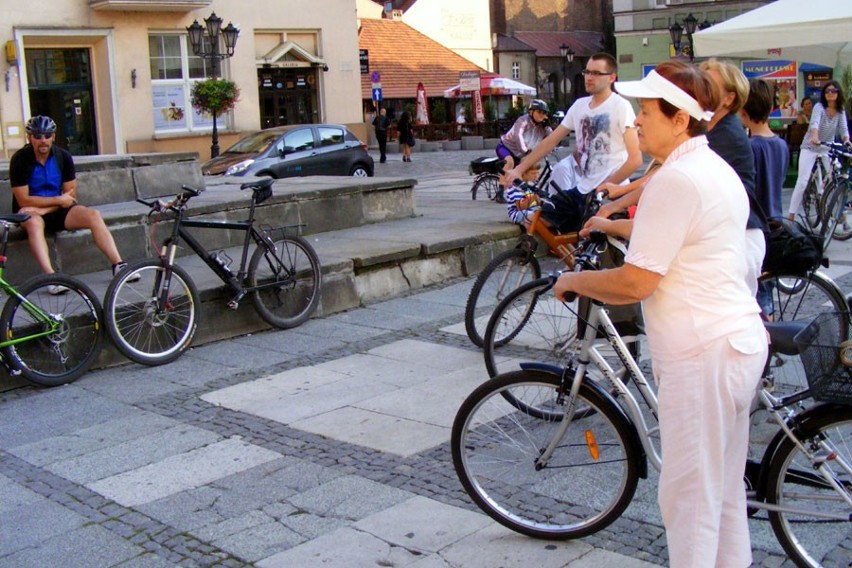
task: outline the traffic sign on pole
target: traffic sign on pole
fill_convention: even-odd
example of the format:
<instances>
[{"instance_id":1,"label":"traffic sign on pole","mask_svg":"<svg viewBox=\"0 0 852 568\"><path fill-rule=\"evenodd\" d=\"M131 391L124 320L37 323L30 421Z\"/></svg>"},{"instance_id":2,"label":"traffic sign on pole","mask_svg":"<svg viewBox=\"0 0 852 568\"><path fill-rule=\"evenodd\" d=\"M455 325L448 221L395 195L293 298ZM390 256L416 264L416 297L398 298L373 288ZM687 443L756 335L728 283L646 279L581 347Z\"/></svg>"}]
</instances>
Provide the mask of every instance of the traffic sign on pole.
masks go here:
<instances>
[{"instance_id":1,"label":"traffic sign on pole","mask_svg":"<svg viewBox=\"0 0 852 568\"><path fill-rule=\"evenodd\" d=\"M379 88L372 88L372 99L377 102L381 101L382 99L382 91L381 87L377 87Z\"/></svg>"}]
</instances>

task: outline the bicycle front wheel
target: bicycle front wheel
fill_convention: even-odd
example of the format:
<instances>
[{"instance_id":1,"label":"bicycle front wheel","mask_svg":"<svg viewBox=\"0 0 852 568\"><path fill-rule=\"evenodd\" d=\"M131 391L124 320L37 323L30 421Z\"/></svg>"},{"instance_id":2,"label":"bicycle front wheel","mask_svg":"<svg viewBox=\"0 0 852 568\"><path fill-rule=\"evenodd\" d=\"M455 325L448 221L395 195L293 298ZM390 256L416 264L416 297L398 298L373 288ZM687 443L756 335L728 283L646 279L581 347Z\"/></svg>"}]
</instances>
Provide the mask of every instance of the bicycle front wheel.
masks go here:
<instances>
[{"instance_id":1,"label":"bicycle front wheel","mask_svg":"<svg viewBox=\"0 0 852 568\"><path fill-rule=\"evenodd\" d=\"M837 183L833 183L830 189L827 189L823 197L822 204L823 217L827 226L823 229L824 251L832 238L845 241L852 237L852 223L849 218L849 186L847 181L841 180Z\"/></svg>"},{"instance_id":2,"label":"bicycle front wheel","mask_svg":"<svg viewBox=\"0 0 852 568\"><path fill-rule=\"evenodd\" d=\"M806 223L813 229L818 228L822 221L821 208L822 193L820 185L817 178L816 168L821 166L816 162L807 183L803 196L802 206Z\"/></svg>"},{"instance_id":3,"label":"bicycle front wheel","mask_svg":"<svg viewBox=\"0 0 852 568\"><path fill-rule=\"evenodd\" d=\"M46 274L32 278L19 287L18 291L25 300L11 295L0 315L0 328L3 342L18 340L50 331L45 335L2 348L3 356L13 370L20 371L24 378L34 384L42 386L55 386L72 382L84 374L92 364L102 348L102 309L95 293L86 285L70 276L59 274ZM50 287L61 286L67 289L64 293L57 295L50 294Z\"/></svg>"},{"instance_id":4,"label":"bicycle front wheel","mask_svg":"<svg viewBox=\"0 0 852 568\"><path fill-rule=\"evenodd\" d=\"M478 275L468 297L465 309L465 329L470 340L478 347L483 347L485 330L493 307L514 290L526 283L541 278L541 267L533 252L520 248L514 248L494 257Z\"/></svg>"},{"instance_id":5,"label":"bicycle front wheel","mask_svg":"<svg viewBox=\"0 0 852 568\"><path fill-rule=\"evenodd\" d=\"M591 407L596 411L569 424L564 432L565 393L557 376L532 371L518 371L503 375L478 387L464 402L457 413L452 429L451 444L454 467L463 487L477 505L496 521L513 530L537 538L566 539L583 537L603 529L619 517L630 503L637 485L642 457L632 426L610 402L585 385L580 387L578 405ZM534 414L509 404L508 399L522 399L539 410ZM556 444L556 449L545 465L536 461L550 444Z\"/></svg>"},{"instance_id":6,"label":"bicycle front wheel","mask_svg":"<svg viewBox=\"0 0 852 568\"><path fill-rule=\"evenodd\" d=\"M134 362L151 366L165 364L178 358L189 346L196 330L200 313L200 303L195 285L185 270L175 265L170 266L170 283L165 285L166 272L161 260L153 258L133 262L113 280L107 290L105 312L108 332L117 349L125 356Z\"/></svg>"},{"instance_id":7,"label":"bicycle front wheel","mask_svg":"<svg viewBox=\"0 0 852 568\"><path fill-rule=\"evenodd\" d=\"M540 362L562 367L567 367L577 344L577 299L568 304L556 299L552 291L553 282L548 276L527 283L512 291L500 302L491 315L484 337L484 356L487 370L490 377L520 369L520 362Z\"/></svg>"},{"instance_id":8,"label":"bicycle front wheel","mask_svg":"<svg viewBox=\"0 0 852 568\"><path fill-rule=\"evenodd\" d=\"M321 268L316 252L306 240L298 236L285 236L272 241L263 241L254 252L250 262L248 276L249 286L255 289L252 295L255 308L259 315L272 326L283 329L292 328L305 322L316 309L319 301L321 285Z\"/></svg>"},{"instance_id":9,"label":"bicycle front wheel","mask_svg":"<svg viewBox=\"0 0 852 568\"><path fill-rule=\"evenodd\" d=\"M806 451L816 456L816 460L811 460L790 438L784 441L772 457L767 485L767 502L783 508L778 511L768 511L774 533L788 555L799 567L847 566L852 548L852 453L852 407L825 406L823 411L800 428L794 427ZM821 473L825 473L839 488L832 487Z\"/></svg>"}]
</instances>

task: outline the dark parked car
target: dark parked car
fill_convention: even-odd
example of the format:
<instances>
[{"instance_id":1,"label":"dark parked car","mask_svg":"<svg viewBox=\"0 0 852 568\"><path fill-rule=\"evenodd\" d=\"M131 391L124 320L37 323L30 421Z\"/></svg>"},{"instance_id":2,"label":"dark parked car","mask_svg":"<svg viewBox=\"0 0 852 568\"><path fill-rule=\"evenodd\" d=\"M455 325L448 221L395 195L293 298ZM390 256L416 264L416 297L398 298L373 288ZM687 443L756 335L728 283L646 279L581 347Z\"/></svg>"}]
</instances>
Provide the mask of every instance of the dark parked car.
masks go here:
<instances>
[{"instance_id":1,"label":"dark parked car","mask_svg":"<svg viewBox=\"0 0 852 568\"><path fill-rule=\"evenodd\" d=\"M248 175L278 178L315 175L345 175L363 177L373 176L374 163L364 144L343 125L321 124L302 125L289 125L262 130L244 137L217 157L202 164L202 172L206 175Z\"/></svg>"}]
</instances>

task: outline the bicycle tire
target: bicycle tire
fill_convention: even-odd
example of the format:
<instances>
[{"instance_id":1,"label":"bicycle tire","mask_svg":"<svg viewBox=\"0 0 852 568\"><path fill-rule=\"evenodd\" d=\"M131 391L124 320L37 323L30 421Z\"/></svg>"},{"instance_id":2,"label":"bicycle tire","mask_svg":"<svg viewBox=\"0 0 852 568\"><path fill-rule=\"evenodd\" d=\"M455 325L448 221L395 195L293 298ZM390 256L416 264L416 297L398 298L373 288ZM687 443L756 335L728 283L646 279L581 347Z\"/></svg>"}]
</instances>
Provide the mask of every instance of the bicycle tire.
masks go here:
<instances>
[{"instance_id":1,"label":"bicycle tire","mask_svg":"<svg viewBox=\"0 0 852 568\"><path fill-rule=\"evenodd\" d=\"M255 310L268 324L280 329L288 329L304 323L316 309L319 303L322 279L320 262L314 249L304 238L297 236L285 236L273 240L265 241L257 247L251 258L248 274L249 287L263 286L263 288L253 291L252 296Z\"/></svg>"},{"instance_id":2,"label":"bicycle tire","mask_svg":"<svg viewBox=\"0 0 852 568\"><path fill-rule=\"evenodd\" d=\"M454 468L465 490L477 506L500 524L525 535L547 539L567 539L583 537L605 528L622 514L633 498L640 473L642 454L632 425L615 405L585 384L580 387L578 404L591 407L596 411L578 421L578 427L570 427L545 467L537 467L535 461L559 427L564 416L562 412L544 411L545 415L559 417L552 420L533 416L509 404L505 395L523 398L551 409L564 404L558 376L532 371L517 371L498 377L479 386L462 404L454 420L451 437L451 448ZM596 460L593 448L600 452ZM524 390L522 394L507 391Z\"/></svg>"},{"instance_id":3,"label":"bicycle tire","mask_svg":"<svg viewBox=\"0 0 852 568\"><path fill-rule=\"evenodd\" d=\"M477 200L477 194L484 191L489 200L494 199L499 188L499 176L495 174L483 174L485 175L478 176L471 189L472 199Z\"/></svg>"},{"instance_id":4,"label":"bicycle tire","mask_svg":"<svg viewBox=\"0 0 852 568\"><path fill-rule=\"evenodd\" d=\"M846 566L849 561L849 552L852 547L852 507L816 472L812 463L792 440L787 437L773 454L769 468L766 497L768 503L781 506L799 507L813 511L844 516L844 520L819 519L801 512L769 511L770 523L777 539L793 562L799 567ZM826 405L803 424L794 425L793 429L809 451L818 449L835 451L835 457L825 461L825 467L832 471L832 476L846 492L845 499L852 499L852 472L841 468L840 464L852 465L852 406Z\"/></svg>"},{"instance_id":5,"label":"bicycle tire","mask_svg":"<svg viewBox=\"0 0 852 568\"><path fill-rule=\"evenodd\" d=\"M810 175L803 195L802 202L803 215L807 225L813 229L817 229L822 224L821 207L821 202L822 194L817 186L816 175L816 170L812 169L811 175ZM814 168L820 167L817 161L815 162Z\"/></svg>"},{"instance_id":6,"label":"bicycle tire","mask_svg":"<svg viewBox=\"0 0 852 568\"><path fill-rule=\"evenodd\" d=\"M831 241L834 237L835 230L842 215L842 208L844 204L842 200L842 195L838 192L836 184L832 179L824 190L820 203L820 207L822 222L819 234L822 244L823 253L825 254Z\"/></svg>"},{"instance_id":7,"label":"bicycle tire","mask_svg":"<svg viewBox=\"0 0 852 568\"><path fill-rule=\"evenodd\" d=\"M168 291L169 297L165 311L157 309L157 298L164 274L164 268L160 259L150 258L131 262L125 270L112 280L106 293L105 318L109 335L119 352L132 361L149 366L162 365L175 360L189 347L196 331L201 311L197 288L187 272L177 265L171 265L171 280ZM132 275L139 275L138 281L129 281Z\"/></svg>"},{"instance_id":8,"label":"bicycle tire","mask_svg":"<svg viewBox=\"0 0 852 568\"><path fill-rule=\"evenodd\" d=\"M527 283L510 292L493 311L483 338L484 360L489 377L517 370L521 362L528 361L550 364L560 367L569 366L577 341L577 300L568 305L556 299L551 290L553 283L548 276Z\"/></svg>"},{"instance_id":9,"label":"bicycle tire","mask_svg":"<svg viewBox=\"0 0 852 568\"><path fill-rule=\"evenodd\" d=\"M825 234L831 236L826 238L824 250L827 248L831 238L841 241L845 241L852 237L852 223L849 218L850 209L849 194L849 185L847 180L840 180L836 183L832 183L830 189L827 189L823 197L822 204L824 219L831 219L833 226L831 231L825 230Z\"/></svg>"},{"instance_id":10,"label":"bicycle tire","mask_svg":"<svg viewBox=\"0 0 852 568\"><path fill-rule=\"evenodd\" d=\"M61 325L56 332L46 336L2 348L3 357L14 371L19 371L26 380L35 385L49 387L70 383L82 376L90 367L102 349L103 312L96 294L87 285L72 277L61 274L45 274L31 278L16 289L20 294L46 314L61 321ZM17 296L10 296L0 315L0 332L4 339L18 338L42 331L44 324L40 323L27 311L26 306ZM51 286L64 286L68 291L59 295L51 295L47 288Z\"/></svg>"},{"instance_id":11,"label":"bicycle tire","mask_svg":"<svg viewBox=\"0 0 852 568\"><path fill-rule=\"evenodd\" d=\"M541 278L541 266L533 252L522 248L516 248L504 252L493 258L478 275L469 293L465 308L465 330L472 343L481 348L484 344L484 336L490 316L481 313L496 305L512 291L527 282Z\"/></svg>"}]
</instances>

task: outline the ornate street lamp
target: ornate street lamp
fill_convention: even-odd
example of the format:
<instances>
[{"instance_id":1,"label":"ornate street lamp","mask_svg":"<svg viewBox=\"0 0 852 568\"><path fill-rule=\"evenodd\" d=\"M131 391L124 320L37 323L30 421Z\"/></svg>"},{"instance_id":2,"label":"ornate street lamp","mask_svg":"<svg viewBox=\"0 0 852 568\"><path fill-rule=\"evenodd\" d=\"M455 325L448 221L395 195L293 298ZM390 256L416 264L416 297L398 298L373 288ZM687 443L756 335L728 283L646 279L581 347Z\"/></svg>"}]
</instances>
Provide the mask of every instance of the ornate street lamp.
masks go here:
<instances>
[{"instance_id":1,"label":"ornate street lamp","mask_svg":"<svg viewBox=\"0 0 852 568\"><path fill-rule=\"evenodd\" d=\"M201 26L196 19L187 29L193 54L205 60L211 61L213 78L219 78L220 72L220 61L233 56L240 29L239 31L230 21L226 27L222 28L222 19L213 12L209 17L204 19L205 26ZM211 157L217 157L219 153L217 121L217 116L213 113L213 123L211 153ZM225 52L221 53L219 48L220 36L225 46Z\"/></svg>"},{"instance_id":2,"label":"ornate street lamp","mask_svg":"<svg viewBox=\"0 0 852 568\"><path fill-rule=\"evenodd\" d=\"M706 19L699 27L698 21L691 12L684 20L684 27L676 22L670 26L669 30L671 38L676 54L680 52L682 36L685 32L688 42L688 54L690 62L694 61L694 54L693 35L697 29L705 29L711 25Z\"/></svg>"},{"instance_id":3,"label":"ornate street lamp","mask_svg":"<svg viewBox=\"0 0 852 568\"><path fill-rule=\"evenodd\" d=\"M560 52L562 59L563 96L566 109L568 105L568 91L567 64L572 63L576 52L568 45L564 43L560 45Z\"/></svg>"}]
</instances>

